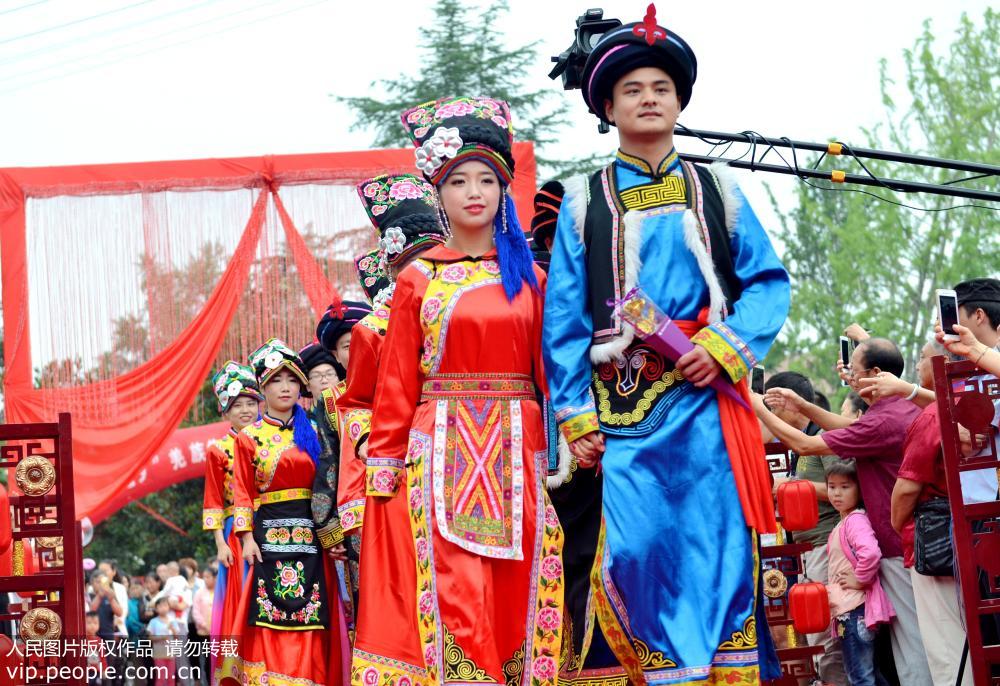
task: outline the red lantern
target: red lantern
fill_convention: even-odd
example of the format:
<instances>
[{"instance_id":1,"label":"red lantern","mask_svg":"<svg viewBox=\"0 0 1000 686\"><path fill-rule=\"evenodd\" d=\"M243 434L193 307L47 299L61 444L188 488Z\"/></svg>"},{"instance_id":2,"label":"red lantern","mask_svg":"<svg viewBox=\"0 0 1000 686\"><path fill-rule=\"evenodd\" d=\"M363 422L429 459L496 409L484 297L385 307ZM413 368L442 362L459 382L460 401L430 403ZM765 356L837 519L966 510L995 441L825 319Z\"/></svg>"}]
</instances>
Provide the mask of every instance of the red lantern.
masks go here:
<instances>
[{"instance_id":1,"label":"red lantern","mask_svg":"<svg viewBox=\"0 0 1000 686\"><path fill-rule=\"evenodd\" d=\"M779 484L777 492L777 507L783 529L790 531L802 531L814 528L818 522L818 503L816 489L812 482L807 480L792 480Z\"/></svg>"},{"instance_id":2,"label":"red lantern","mask_svg":"<svg viewBox=\"0 0 1000 686\"><path fill-rule=\"evenodd\" d=\"M818 582L796 583L788 592L789 612L793 620L793 625L796 631L803 634L819 633L827 630L830 622L830 608L827 590L824 584Z\"/></svg>"}]
</instances>

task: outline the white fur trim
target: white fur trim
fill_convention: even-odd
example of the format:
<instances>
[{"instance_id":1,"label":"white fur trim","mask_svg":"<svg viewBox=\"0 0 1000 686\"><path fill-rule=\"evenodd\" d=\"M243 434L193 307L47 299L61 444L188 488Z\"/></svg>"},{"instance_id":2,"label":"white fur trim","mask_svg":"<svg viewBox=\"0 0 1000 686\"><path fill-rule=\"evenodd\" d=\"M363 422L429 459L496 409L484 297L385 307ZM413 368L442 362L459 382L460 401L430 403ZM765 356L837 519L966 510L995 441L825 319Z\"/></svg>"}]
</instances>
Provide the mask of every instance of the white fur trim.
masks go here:
<instances>
[{"instance_id":1,"label":"white fur trim","mask_svg":"<svg viewBox=\"0 0 1000 686\"><path fill-rule=\"evenodd\" d=\"M572 216L574 225L581 243L584 241L585 220L587 205L588 178L584 175L578 175L568 179L563 183L564 193L563 200L559 210L568 210Z\"/></svg>"},{"instance_id":2,"label":"white fur trim","mask_svg":"<svg viewBox=\"0 0 1000 686\"><path fill-rule=\"evenodd\" d=\"M554 489L566 482L569 477L572 463L573 457L568 444L560 432L558 440L558 470L556 474L547 476L546 485L549 490Z\"/></svg>"},{"instance_id":3,"label":"white fur trim","mask_svg":"<svg viewBox=\"0 0 1000 686\"><path fill-rule=\"evenodd\" d=\"M726 225L729 233L732 234L737 223L742 202L737 191L739 187L735 171L725 162L715 162L710 165L710 170L715 176L718 182L724 207Z\"/></svg>"},{"instance_id":4,"label":"white fur trim","mask_svg":"<svg viewBox=\"0 0 1000 686\"><path fill-rule=\"evenodd\" d=\"M625 262L624 288L626 293L637 285L639 273L642 265L640 252L642 241L642 229L644 218L642 211L630 210L625 214L622 226L624 233L624 252ZM599 364L621 358L623 354L634 338L634 330L627 324L623 322L621 334L610 341L592 346L590 352L590 359L593 364Z\"/></svg>"},{"instance_id":5,"label":"white fur trim","mask_svg":"<svg viewBox=\"0 0 1000 686\"><path fill-rule=\"evenodd\" d=\"M697 218L692 210L684 210L683 219L684 235L685 243L696 259L700 270L708 287L710 296L709 319L711 323L721 322L725 299L713 262L710 258L703 242Z\"/></svg>"}]
</instances>

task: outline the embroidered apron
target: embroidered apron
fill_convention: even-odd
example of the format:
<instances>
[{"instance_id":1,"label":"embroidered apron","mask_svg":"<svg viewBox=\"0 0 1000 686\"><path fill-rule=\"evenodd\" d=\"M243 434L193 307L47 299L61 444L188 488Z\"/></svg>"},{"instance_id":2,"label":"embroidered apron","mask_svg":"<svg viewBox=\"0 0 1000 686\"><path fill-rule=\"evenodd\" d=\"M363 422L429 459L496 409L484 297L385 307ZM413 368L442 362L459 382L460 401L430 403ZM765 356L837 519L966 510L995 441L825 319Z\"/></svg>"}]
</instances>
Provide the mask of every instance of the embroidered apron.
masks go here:
<instances>
[{"instance_id":1,"label":"embroidered apron","mask_svg":"<svg viewBox=\"0 0 1000 686\"><path fill-rule=\"evenodd\" d=\"M254 517L253 537L261 551L263 562L253 565L254 605L248 615L248 625L283 630L314 630L328 628L328 602L321 549L316 538L309 499L280 500L276 502L264 502L262 497L262 502Z\"/></svg>"}]
</instances>

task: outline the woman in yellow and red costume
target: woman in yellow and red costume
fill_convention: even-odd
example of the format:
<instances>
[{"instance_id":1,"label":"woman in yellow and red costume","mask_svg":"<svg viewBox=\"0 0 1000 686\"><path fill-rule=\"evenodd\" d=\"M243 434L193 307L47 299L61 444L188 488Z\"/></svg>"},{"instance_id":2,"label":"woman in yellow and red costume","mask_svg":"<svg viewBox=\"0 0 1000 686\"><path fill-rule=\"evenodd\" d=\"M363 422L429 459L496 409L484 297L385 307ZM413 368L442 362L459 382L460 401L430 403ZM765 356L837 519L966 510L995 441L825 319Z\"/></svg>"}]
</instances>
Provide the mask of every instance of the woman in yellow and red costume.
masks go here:
<instances>
[{"instance_id":1,"label":"woman in yellow and red costume","mask_svg":"<svg viewBox=\"0 0 1000 686\"><path fill-rule=\"evenodd\" d=\"M242 557L242 550L239 533L233 531L233 471L235 440L241 430L259 418L259 405L262 399L253 371L249 367L229 359L213 378L213 389L218 401L220 414L230 422L230 428L224 437L209 444L207 451L203 514L203 529L213 532L220 566L215 589L210 634L213 639L220 640L233 639L242 632L235 619L247 569ZM212 674L217 661L212 657ZM218 683L214 677L211 683Z\"/></svg>"},{"instance_id":2,"label":"woman in yellow and red costume","mask_svg":"<svg viewBox=\"0 0 1000 686\"><path fill-rule=\"evenodd\" d=\"M234 530L242 535L243 556L251 565L239 609L238 619L244 623L237 656L222 660L223 680L244 684L279 686L343 685L347 677L348 637L331 557L323 552L311 510L311 492L321 448L316 431L298 400L308 389L300 357L279 339L271 339L251 354L249 359L267 404L262 419L245 428L235 439Z\"/></svg>"},{"instance_id":3,"label":"woman in yellow and red costume","mask_svg":"<svg viewBox=\"0 0 1000 686\"><path fill-rule=\"evenodd\" d=\"M404 125L417 147L417 166L437 189L448 242L429 248L399 274L392 300L392 312L381 363L367 456L367 509L380 499L404 499L408 517L377 521L367 513L362 548L361 600L352 671L353 684L555 683L561 638L562 605L561 528L544 491L547 455L542 416L535 391L546 387L540 358L544 273L534 265L508 189L513 175L511 114L506 103L487 98L458 98L426 103L403 113ZM366 600L372 586L396 587L378 607ZM376 575L392 558L401 576Z\"/></svg>"}]
</instances>

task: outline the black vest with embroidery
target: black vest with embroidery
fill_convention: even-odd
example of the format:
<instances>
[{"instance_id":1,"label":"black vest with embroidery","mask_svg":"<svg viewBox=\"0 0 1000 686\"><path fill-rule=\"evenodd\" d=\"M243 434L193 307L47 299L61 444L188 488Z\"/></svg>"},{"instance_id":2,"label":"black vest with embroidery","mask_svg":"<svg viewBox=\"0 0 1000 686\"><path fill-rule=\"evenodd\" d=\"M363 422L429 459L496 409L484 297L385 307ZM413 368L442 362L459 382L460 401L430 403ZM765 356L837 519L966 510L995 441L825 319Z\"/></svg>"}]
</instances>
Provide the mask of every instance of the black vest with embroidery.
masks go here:
<instances>
[{"instance_id":1,"label":"black vest with embroidery","mask_svg":"<svg viewBox=\"0 0 1000 686\"><path fill-rule=\"evenodd\" d=\"M607 302L625 291L625 213L630 210L640 211L680 203L691 209L709 237L709 249L728 310L741 294L740 283L735 273L723 201L717 179L708 168L683 162L684 176L668 175L622 191L618 189L614 163L590 177L584 231L584 241L589 278L590 309L594 331L592 345L610 342L622 334L623 324ZM689 387L672 363L636 337L619 359L594 365L592 387L602 430L613 435L646 435L659 426L670 407ZM609 207L605 187L615 206Z\"/></svg>"}]
</instances>

